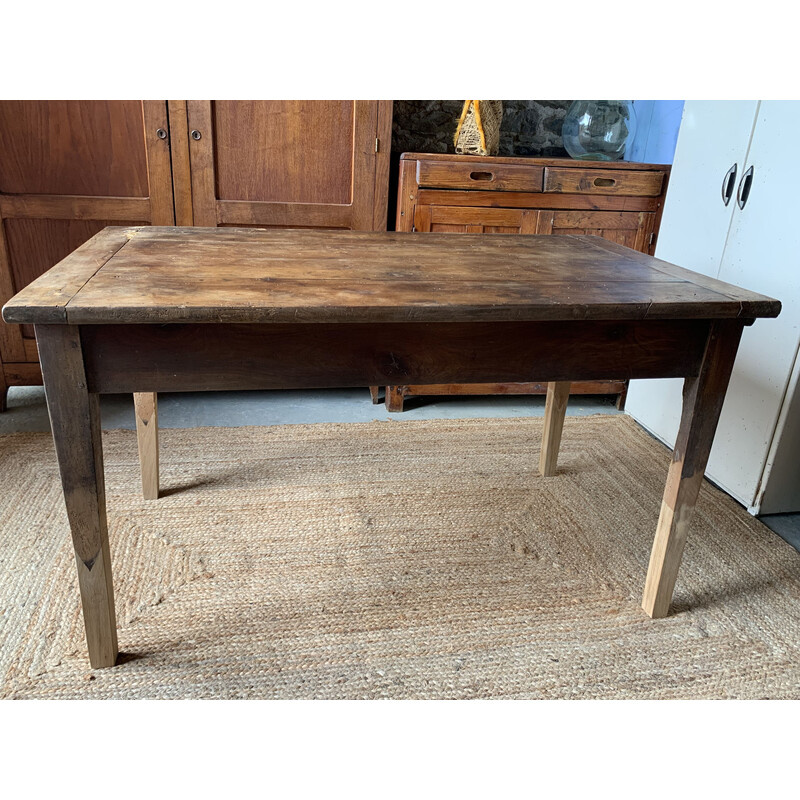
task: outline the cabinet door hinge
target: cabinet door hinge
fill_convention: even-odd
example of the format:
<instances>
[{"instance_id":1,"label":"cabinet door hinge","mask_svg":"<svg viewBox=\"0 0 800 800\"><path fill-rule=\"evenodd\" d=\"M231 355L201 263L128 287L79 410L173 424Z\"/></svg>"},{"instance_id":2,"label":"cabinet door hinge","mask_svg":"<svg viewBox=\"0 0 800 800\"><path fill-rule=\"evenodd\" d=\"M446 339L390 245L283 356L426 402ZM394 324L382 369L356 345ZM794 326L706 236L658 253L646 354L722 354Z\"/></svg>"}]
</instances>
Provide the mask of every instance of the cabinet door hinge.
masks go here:
<instances>
[{"instance_id":1,"label":"cabinet door hinge","mask_svg":"<svg viewBox=\"0 0 800 800\"><path fill-rule=\"evenodd\" d=\"M376 137L375 142L375 153L378 153L379 151L380 142L379 138Z\"/></svg>"},{"instance_id":2,"label":"cabinet door hinge","mask_svg":"<svg viewBox=\"0 0 800 800\"><path fill-rule=\"evenodd\" d=\"M654 243L656 236L655 232L650 233L649 241L649 245L652 247Z\"/></svg>"}]
</instances>

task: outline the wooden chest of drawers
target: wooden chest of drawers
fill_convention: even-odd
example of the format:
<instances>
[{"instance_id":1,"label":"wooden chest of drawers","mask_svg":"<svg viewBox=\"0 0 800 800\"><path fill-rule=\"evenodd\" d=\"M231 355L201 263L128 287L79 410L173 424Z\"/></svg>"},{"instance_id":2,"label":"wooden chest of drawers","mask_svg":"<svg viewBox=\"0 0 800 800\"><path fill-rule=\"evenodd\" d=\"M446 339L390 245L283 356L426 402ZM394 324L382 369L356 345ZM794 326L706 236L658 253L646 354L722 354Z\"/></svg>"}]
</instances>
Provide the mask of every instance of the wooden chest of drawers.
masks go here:
<instances>
[{"instance_id":1,"label":"wooden chest of drawers","mask_svg":"<svg viewBox=\"0 0 800 800\"><path fill-rule=\"evenodd\" d=\"M590 162L562 159L517 158L405 153L400 158L396 227L398 231L468 233L565 234L594 234L651 255L654 251L670 170L670 166L624 162ZM432 386L386 386L386 404L390 411L402 411L404 398L413 395L459 394L538 394L546 392L546 384L452 384ZM609 376L609 380L573 384L572 393L619 394L619 406L624 402L626 383ZM377 392L373 387L373 399L377 399Z\"/></svg>"}]
</instances>

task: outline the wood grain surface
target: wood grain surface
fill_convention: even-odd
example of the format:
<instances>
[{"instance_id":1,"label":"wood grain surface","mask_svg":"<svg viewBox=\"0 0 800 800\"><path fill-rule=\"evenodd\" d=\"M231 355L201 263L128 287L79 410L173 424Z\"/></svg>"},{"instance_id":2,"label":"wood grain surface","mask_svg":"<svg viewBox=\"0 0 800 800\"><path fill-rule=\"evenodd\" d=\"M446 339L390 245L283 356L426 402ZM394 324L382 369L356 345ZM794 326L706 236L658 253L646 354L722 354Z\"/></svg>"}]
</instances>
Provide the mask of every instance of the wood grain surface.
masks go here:
<instances>
[{"instance_id":1,"label":"wood grain surface","mask_svg":"<svg viewBox=\"0 0 800 800\"><path fill-rule=\"evenodd\" d=\"M66 321L75 324L200 322L414 322L681 319L776 317L781 307L777 301L680 268L592 236L428 235L378 232L144 227L106 229L13 298L2 311L6 322L39 323Z\"/></svg>"}]
</instances>

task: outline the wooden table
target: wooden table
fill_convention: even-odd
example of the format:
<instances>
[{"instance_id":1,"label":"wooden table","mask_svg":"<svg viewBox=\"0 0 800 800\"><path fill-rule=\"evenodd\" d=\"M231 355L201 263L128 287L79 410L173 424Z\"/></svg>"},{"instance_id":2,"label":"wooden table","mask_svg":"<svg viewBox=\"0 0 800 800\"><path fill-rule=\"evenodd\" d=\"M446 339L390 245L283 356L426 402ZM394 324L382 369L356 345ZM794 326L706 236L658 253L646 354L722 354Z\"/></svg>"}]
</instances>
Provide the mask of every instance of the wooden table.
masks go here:
<instances>
[{"instance_id":1,"label":"wooden table","mask_svg":"<svg viewBox=\"0 0 800 800\"><path fill-rule=\"evenodd\" d=\"M684 377L683 413L663 500L644 591L643 608L653 618L667 615L692 514L744 324L780 313L780 302L697 274L593 236L460 235L241 229L114 227L103 230L11 300L2 311L6 322L35 324L51 422L76 557L91 666L112 666L117 656L117 634L106 518L98 394L136 392L145 493L157 495L155 392L515 381L549 381L540 465L542 475L554 475L570 380Z\"/></svg>"}]
</instances>

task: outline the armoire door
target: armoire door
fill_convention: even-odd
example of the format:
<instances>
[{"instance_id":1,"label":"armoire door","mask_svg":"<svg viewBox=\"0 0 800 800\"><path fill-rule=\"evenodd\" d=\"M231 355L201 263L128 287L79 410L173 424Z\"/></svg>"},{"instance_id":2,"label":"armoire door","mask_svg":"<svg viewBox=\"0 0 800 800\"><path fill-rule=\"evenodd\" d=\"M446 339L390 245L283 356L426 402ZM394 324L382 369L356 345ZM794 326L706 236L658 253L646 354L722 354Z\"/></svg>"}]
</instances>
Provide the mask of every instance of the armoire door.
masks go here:
<instances>
[{"instance_id":1,"label":"armoire door","mask_svg":"<svg viewBox=\"0 0 800 800\"><path fill-rule=\"evenodd\" d=\"M191 176L193 224L201 226L275 226L381 230L386 228L389 159L391 128L391 101L290 101L190 101L186 103Z\"/></svg>"},{"instance_id":2,"label":"armoire door","mask_svg":"<svg viewBox=\"0 0 800 800\"><path fill-rule=\"evenodd\" d=\"M0 103L0 305L107 225L174 224L167 110L166 101L4 101ZM0 361L10 383L41 383L33 327L0 324Z\"/></svg>"}]
</instances>

